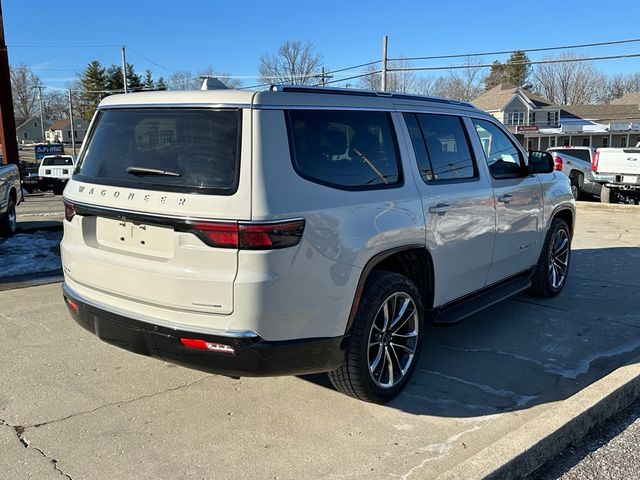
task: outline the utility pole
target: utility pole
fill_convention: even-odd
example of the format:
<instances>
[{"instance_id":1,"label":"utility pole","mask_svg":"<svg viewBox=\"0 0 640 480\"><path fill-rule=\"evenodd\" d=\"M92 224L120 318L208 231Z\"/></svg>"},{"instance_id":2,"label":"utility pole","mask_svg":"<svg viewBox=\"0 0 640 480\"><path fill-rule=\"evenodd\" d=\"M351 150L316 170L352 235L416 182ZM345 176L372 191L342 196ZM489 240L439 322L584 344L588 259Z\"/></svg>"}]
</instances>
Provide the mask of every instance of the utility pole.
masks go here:
<instances>
[{"instance_id":1,"label":"utility pole","mask_svg":"<svg viewBox=\"0 0 640 480\"><path fill-rule=\"evenodd\" d=\"M45 143L45 137L44 116L44 107L42 93L42 89L47 87L45 87L41 85L38 85L33 88L37 88L39 92L40 117L41 128L42 142Z\"/></svg>"},{"instance_id":2,"label":"utility pole","mask_svg":"<svg viewBox=\"0 0 640 480\"><path fill-rule=\"evenodd\" d=\"M19 164L19 157L16 138L15 121L12 96L9 65L7 49L5 41L3 25L2 8L0 3L0 139L2 156L0 163Z\"/></svg>"},{"instance_id":3,"label":"utility pole","mask_svg":"<svg viewBox=\"0 0 640 480\"><path fill-rule=\"evenodd\" d=\"M75 158L76 155L76 145L75 140L74 121L73 110L72 95L72 91L70 88L68 91L69 109L70 127L72 147L72 153Z\"/></svg>"},{"instance_id":4,"label":"utility pole","mask_svg":"<svg viewBox=\"0 0 640 480\"><path fill-rule=\"evenodd\" d=\"M122 71L124 87L124 94L128 93L127 81L126 62L126 51L125 53L126 48L123 44L121 48L122 58Z\"/></svg>"},{"instance_id":5,"label":"utility pole","mask_svg":"<svg viewBox=\"0 0 640 480\"><path fill-rule=\"evenodd\" d=\"M384 34L383 39L382 59L381 78L381 91L385 92L387 85L387 54L388 36Z\"/></svg>"},{"instance_id":6,"label":"utility pole","mask_svg":"<svg viewBox=\"0 0 640 480\"><path fill-rule=\"evenodd\" d=\"M324 65L321 69L321 86L326 86L325 79L325 70Z\"/></svg>"}]
</instances>

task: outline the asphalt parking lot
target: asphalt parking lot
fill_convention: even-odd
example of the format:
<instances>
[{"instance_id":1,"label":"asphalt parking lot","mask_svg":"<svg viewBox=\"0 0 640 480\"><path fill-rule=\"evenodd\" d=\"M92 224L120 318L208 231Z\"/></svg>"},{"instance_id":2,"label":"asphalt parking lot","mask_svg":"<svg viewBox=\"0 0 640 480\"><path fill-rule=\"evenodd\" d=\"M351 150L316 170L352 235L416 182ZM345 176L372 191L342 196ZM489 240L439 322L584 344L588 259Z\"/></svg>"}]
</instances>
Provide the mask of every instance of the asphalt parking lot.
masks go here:
<instances>
[{"instance_id":1,"label":"asphalt parking lot","mask_svg":"<svg viewBox=\"0 0 640 480\"><path fill-rule=\"evenodd\" d=\"M145 479L273 478L286 479L315 478L436 478L514 430L540 417L587 386L640 355L640 297L637 292L640 259L640 210L634 208L605 209L585 206L579 209L570 277L562 295L548 301L522 295L450 327L431 327L413 381L397 399L384 406L367 404L344 396L331 389L323 376L235 380L188 370L126 352L105 344L75 325L66 313L58 284L0 292L0 478Z\"/></svg>"}]
</instances>

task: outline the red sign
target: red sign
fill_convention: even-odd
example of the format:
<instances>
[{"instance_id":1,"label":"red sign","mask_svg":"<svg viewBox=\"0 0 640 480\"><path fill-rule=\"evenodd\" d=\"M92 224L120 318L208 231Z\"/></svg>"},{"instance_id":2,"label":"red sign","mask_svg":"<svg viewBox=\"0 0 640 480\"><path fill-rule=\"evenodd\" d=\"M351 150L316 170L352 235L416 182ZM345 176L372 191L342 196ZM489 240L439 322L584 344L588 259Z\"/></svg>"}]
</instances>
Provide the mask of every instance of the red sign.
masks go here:
<instances>
[{"instance_id":1,"label":"red sign","mask_svg":"<svg viewBox=\"0 0 640 480\"><path fill-rule=\"evenodd\" d=\"M536 125L517 125L516 128L516 132L537 132L540 128Z\"/></svg>"}]
</instances>

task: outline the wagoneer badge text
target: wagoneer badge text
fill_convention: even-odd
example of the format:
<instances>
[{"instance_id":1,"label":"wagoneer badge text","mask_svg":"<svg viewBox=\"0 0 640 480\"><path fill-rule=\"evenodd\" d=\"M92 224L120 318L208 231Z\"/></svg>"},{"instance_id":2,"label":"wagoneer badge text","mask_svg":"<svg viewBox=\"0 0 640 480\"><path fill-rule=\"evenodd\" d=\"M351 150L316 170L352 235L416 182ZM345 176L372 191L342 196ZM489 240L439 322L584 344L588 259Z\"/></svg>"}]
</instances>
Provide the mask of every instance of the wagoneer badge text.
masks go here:
<instances>
[{"instance_id":1,"label":"wagoneer badge text","mask_svg":"<svg viewBox=\"0 0 640 480\"><path fill-rule=\"evenodd\" d=\"M142 199L143 202L148 203L155 203L166 204L169 199L166 195L155 195L146 193L144 194L133 192L124 193L119 190L112 190L104 188L88 187L80 185L78 188L79 193L84 193L87 195L92 196L111 197L116 199L122 197L129 201ZM177 206L184 206L187 198L181 197L177 199Z\"/></svg>"}]
</instances>

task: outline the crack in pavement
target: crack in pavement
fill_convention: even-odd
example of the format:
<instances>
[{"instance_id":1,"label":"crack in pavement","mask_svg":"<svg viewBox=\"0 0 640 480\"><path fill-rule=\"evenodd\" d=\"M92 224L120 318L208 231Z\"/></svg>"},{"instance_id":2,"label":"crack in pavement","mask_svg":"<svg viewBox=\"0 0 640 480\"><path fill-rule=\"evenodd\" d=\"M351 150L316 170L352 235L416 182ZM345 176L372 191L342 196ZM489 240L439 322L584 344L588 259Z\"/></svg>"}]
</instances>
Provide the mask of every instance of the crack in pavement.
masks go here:
<instances>
[{"instance_id":1,"label":"crack in pavement","mask_svg":"<svg viewBox=\"0 0 640 480\"><path fill-rule=\"evenodd\" d=\"M143 395L126 400L122 400L114 402L108 402L92 409L78 412L60 418L39 423L27 426L24 428L37 428L67 420L77 416L93 413L103 408L110 407L108 406L124 405L149 398L192 386L212 376L207 375L192 382L152 393Z\"/></svg>"},{"instance_id":2,"label":"crack in pavement","mask_svg":"<svg viewBox=\"0 0 640 480\"><path fill-rule=\"evenodd\" d=\"M58 460L50 456L43 450L37 447L32 446L28 439L24 437L25 427L19 425L15 426L10 424L4 420L0 418L0 425L6 426L12 428L17 438L21 444L25 449L31 449L36 451L45 458L48 462L59 474L63 476L69 480L74 480L71 476L62 470L58 465Z\"/></svg>"},{"instance_id":3,"label":"crack in pavement","mask_svg":"<svg viewBox=\"0 0 640 480\"><path fill-rule=\"evenodd\" d=\"M43 450L33 445L25 436L26 430L30 428L37 428L66 420L78 416L93 413L105 407L129 404L141 400L192 386L210 377L210 375L206 375L192 382L163 390L149 394L142 395L131 399L106 403L92 409L74 413L61 418L26 426L20 425L12 425L5 420L0 418L0 424L12 428L17 438L25 449L32 449L40 453L52 466L56 471L69 480L74 480L71 476L58 467L58 459L52 457Z\"/></svg>"}]
</instances>

